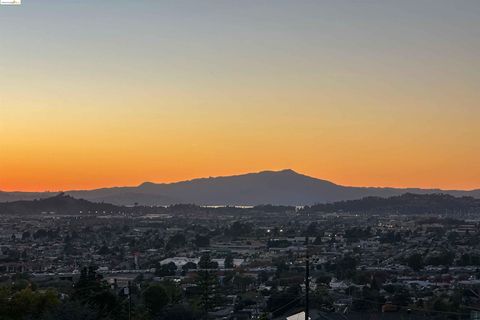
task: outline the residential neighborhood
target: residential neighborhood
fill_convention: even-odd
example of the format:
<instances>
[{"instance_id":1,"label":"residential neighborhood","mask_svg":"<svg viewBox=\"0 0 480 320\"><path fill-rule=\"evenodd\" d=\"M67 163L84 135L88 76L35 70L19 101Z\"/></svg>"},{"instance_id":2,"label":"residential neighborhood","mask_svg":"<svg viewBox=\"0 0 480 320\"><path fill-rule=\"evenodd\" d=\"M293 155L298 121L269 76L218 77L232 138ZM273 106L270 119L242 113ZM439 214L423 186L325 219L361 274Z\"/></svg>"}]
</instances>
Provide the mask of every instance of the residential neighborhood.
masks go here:
<instances>
[{"instance_id":1,"label":"residential neighborhood","mask_svg":"<svg viewBox=\"0 0 480 320\"><path fill-rule=\"evenodd\" d=\"M189 319L289 319L305 310L307 256L308 252L310 319L329 319L333 317L356 318L359 314L395 318L469 318L475 316L480 303L480 220L473 215L419 215L336 213L313 212L294 207L216 208L178 205L166 208L158 208L158 213L135 211L124 213L65 214L54 212L17 216L0 216L0 269L2 286L15 286L21 278L25 286L55 291L61 299L69 299L77 294L79 282L88 274L117 298L120 306L128 308L133 319L172 319L174 313L180 313ZM144 293L154 289L167 294L158 296L153 309Z\"/></svg>"}]
</instances>

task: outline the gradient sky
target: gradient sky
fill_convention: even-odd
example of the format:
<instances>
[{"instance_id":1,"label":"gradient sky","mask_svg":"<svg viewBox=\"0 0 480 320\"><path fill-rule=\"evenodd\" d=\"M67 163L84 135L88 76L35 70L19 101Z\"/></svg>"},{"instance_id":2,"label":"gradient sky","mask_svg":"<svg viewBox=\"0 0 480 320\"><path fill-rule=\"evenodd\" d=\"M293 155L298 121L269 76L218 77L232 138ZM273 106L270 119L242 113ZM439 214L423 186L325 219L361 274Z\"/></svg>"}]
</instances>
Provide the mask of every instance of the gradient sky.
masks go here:
<instances>
[{"instance_id":1,"label":"gradient sky","mask_svg":"<svg viewBox=\"0 0 480 320\"><path fill-rule=\"evenodd\" d=\"M62 190L138 184L144 181L167 182L205 176L227 175L267 169L291 168L303 173L347 185L376 186L410 186L472 189L480 186L480 1L404 0L357 1L211 0L24 0L22 6L0 6L0 190Z\"/></svg>"}]
</instances>

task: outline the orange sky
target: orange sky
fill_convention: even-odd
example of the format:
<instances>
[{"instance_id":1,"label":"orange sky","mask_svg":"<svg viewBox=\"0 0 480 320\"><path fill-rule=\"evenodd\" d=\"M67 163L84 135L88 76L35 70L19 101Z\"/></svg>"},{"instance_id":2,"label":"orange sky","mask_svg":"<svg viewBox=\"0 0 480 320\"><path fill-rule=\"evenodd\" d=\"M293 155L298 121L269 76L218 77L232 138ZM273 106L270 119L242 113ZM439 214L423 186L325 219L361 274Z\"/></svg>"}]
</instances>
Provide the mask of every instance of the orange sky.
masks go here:
<instances>
[{"instance_id":1,"label":"orange sky","mask_svg":"<svg viewBox=\"0 0 480 320\"><path fill-rule=\"evenodd\" d=\"M168 182L194 178L290 168L302 173L346 185L480 189L480 107L479 37L472 31L480 28L479 7L476 3L452 6L447 0L435 8L415 2L389 3L373 1L367 5L344 5L337 2L277 2L275 7L251 1L228 5L213 1L158 2L140 1L136 4L112 4L85 1L81 4L57 2L54 11L50 4L28 3L12 10L0 10L0 49L0 190L63 190L139 184L145 181Z\"/></svg>"}]
</instances>

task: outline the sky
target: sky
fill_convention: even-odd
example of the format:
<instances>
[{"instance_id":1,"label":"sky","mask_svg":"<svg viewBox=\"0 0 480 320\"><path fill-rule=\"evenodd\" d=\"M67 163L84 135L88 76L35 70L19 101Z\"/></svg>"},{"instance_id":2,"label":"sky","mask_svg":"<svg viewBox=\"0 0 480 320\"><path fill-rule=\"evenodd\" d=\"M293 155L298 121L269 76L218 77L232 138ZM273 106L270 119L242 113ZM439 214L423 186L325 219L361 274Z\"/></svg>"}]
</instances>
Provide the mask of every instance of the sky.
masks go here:
<instances>
[{"instance_id":1,"label":"sky","mask_svg":"<svg viewBox=\"0 0 480 320\"><path fill-rule=\"evenodd\" d=\"M447 189L480 189L480 0L406 0L324 0L201 0L23 0L22 6L0 6L0 190L50 191L140 184L145 181L170 182L194 178L290 168L302 173L346 185L364 186L435 187Z\"/></svg>"}]
</instances>

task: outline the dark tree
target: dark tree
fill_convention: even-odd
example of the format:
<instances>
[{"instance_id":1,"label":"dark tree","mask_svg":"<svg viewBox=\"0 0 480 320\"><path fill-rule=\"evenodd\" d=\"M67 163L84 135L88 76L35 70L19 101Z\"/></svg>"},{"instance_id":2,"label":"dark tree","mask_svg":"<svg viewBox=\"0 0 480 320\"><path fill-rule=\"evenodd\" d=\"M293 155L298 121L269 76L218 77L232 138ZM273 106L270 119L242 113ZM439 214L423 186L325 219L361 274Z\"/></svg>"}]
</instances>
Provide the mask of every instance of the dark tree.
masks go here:
<instances>
[{"instance_id":1,"label":"dark tree","mask_svg":"<svg viewBox=\"0 0 480 320\"><path fill-rule=\"evenodd\" d=\"M229 269L233 269L234 267L234 263L232 255L231 256L230 254L226 256L224 263L224 268Z\"/></svg>"},{"instance_id":2,"label":"dark tree","mask_svg":"<svg viewBox=\"0 0 480 320\"><path fill-rule=\"evenodd\" d=\"M231 238L236 238L248 235L252 232L253 228L252 224L248 223L243 223L239 221L235 221L230 227L230 228L226 229L226 236L233 237Z\"/></svg>"},{"instance_id":3,"label":"dark tree","mask_svg":"<svg viewBox=\"0 0 480 320\"><path fill-rule=\"evenodd\" d=\"M196 314L189 306L181 304L177 304L166 308L158 318L160 320L160 319L165 320L195 320L200 318L200 315Z\"/></svg>"},{"instance_id":4,"label":"dark tree","mask_svg":"<svg viewBox=\"0 0 480 320\"><path fill-rule=\"evenodd\" d=\"M168 295L164 287L159 285L152 285L146 289L143 295L145 305L147 309L152 316L158 315L170 302Z\"/></svg>"},{"instance_id":5,"label":"dark tree","mask_svg":"<svg viewBox=\"0 0 480 320\"><path fill-rule=\"evenodd\" d=\"M195 245L198 247L209 247L210 245L210 238L206 236L198 235L196 235L195 240Z\"/></svg>"},{"instance_id":6,"label":"dark tree","mask_svg":"<svg viewBox=\"0 0 480 320\"><path fill-rule=\"evenodd\" d=\"M156 269L155 274L156 275L160 277L173 276L176 274L177 267L174 262L170 262L170 263L159 266L160 267Z\"/></svg>"},{"instance_id":7,"label":"dark tree","mask_svg":"<svg viewBox=\"0 0 480 320\"><path fill-rule=\"evenodd\" d=\"M421 254L417 253L416 253L409 256L406 261L407 264L412 270L417 271L421 270L424 266L423 257Z\"/></svg>"},{"instance_id":8,"label":"dark tree","mask_svg":"<svg viewBox=\"0 0 480 320\"><path fill-rule=\"evenodd\" d=\"M182 267L183 271L187 271L197 269L197 264L196 264L193 262L189 262L187 263L183 266Z\"/></svg>"},{"instance_id":9,"label":"dark tree","mask_svg":"<svg viewBox=\"0 0 480 320\"><path fill-rule=\"evenodd\" d=\"M198 267L202 269L217 269L218 267L218 263L211 260L210 254L207 252L202 255L198 264Z\"/></svg>"},{"instance_id":10,"label":"dark tree","mask_svg":"<svg viewBox=\"0 0 480 320\"><path fill-rule=\"evenodd\" d=\"M200 289L200 304L206 317L208 312L215 307L216 295L217 295L216 288L217 283L215 274L207 270L205 270L198 273L199 278L198 279L197 284Z\"/></svg>"}]
</instances>

